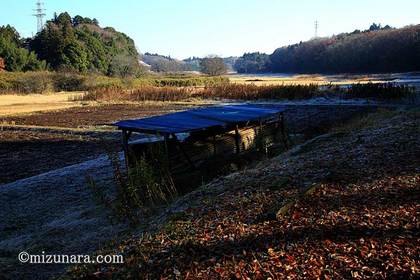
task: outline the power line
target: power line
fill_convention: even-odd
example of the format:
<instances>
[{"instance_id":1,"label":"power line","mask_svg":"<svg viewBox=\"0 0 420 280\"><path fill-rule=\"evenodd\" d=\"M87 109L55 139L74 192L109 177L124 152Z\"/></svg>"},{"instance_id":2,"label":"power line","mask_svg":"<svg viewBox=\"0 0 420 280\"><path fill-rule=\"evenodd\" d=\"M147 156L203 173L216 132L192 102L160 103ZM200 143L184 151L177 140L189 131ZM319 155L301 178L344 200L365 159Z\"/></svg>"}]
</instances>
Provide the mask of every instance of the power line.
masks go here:
<instances>
[{"instance_id":1,"label":"power line","mask_svg":"<svg viewBox=\"0 0 420 280\"><path fill-rule=\"evenodd\" d=\"M315 29L314 38L318 38L318 35L319 23L317 19L315 22Z\"/></svg>"},{"instance_id":2,"label":"power line","mask_svg":"<svg viewBox=\"0 0 420 280\"><path fill-rule=\"evenodd\" d=\"M32 14L37 18L37 31L40 32L42 31L43 27L43 19L45 15L46 17L45 10L43 7L44 3L39 0L38 0L36 4L36 9L34 9L35 13L36 14Z\"/></svg>"}]
</instances>

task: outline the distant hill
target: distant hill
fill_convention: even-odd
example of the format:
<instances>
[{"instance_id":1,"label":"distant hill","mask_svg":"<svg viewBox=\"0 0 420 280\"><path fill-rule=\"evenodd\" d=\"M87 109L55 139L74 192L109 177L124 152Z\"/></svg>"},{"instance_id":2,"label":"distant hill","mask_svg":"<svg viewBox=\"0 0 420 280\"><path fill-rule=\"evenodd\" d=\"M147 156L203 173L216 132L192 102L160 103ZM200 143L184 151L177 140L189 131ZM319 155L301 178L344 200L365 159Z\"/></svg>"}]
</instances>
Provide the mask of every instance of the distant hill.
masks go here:
<instances>
[{"instance_id":1,"label":"distant hill","mask_svg":"<svg viewBox=\"0 0 420 280\"><path fill-rule=\"evenodd\" d=\"M175 59L169 56L160 55L158 54L154 54L146 52L145 54L141 55L141 60L145 63L151 66L151 70L155 72L174 72L193 71L200 72L200 61L204 58L196 57L192 57L182 60ZM238 57L227 57L222 59L227 67L228 71L233 71L233 65Z\"/></svg>"},{"instance_id":2,"label":"distant hill","mask_svg":"<svg viewBox=\"0 0 420 280\"><path fill-rule=\"evenodd\" d=\"M236 60L233 66L233 69L237 71L239 73L260 73L267 72L267 67L270 60L270 59L269 55L262 53L256 52L254 53L246 53L241 57Z\"/></svg>"},{"instance_id":3,"label":"distant hill","mask_svg":"<svg viewBox=\"0 0 420 280\"><path fill-rule=\"evenodd\" d=\"M110 27L102 28L96 19L85 18L80 16L71 17L68 13L62 13L47 22L43 30L36 35L29 43L30 49L36 53L39 59L46 61L51 69L56 70L62 69L83 72L96 72L104 74L125 76L134 74L141 69L138 59L139 55L137 51L133 40L123 33L117 31Z\"/></svg>"},{"instance_id":4,"label":"distant hill","mask_svg":"<svg viewBox=\"0 0 420 280\"><path fill-rule=\"evenodd\" d=\"M270 72L303 73L346 73L401 72L416 71L420 70L420 24L397 29L388 26L382 27L377 24L373 24L370 28L364 31L356 30L350 33L344 33L326 38L318 38L276 49L273 54L268 55L256 53L252 54L246 54L237 60L235 68L238 72L245 73Z\"/></svg>"},{"instance_id":5,"label":"distant hill","mask_svg":"<svg viewBox=\"0 0 420 280\"><path fill-rule=\"evenodd\" d=\"M189 65L191 71L200 71L200 61L203 59L199 57L192 57L182 60ZM233 66L238 58L239 57L231 56L229 57L224 57L222 58L229 72L232 71L234 71L234 67Z\"/></svg>"},{"instance_id":6,"label":"distant hill","mask_svg":"<svg viewBox=\"0 0 420 280\"><path fill-rule=\"evenodd\" d=\"M141 60L145 63L151 66L151 71L158 72L173 72L190 71L191 69L188 64L187 65L184 61L172 58L170 56L166 56L157 54L154 54L146 52L145 54L141 55Z\"/></svg>"}]
</instances>

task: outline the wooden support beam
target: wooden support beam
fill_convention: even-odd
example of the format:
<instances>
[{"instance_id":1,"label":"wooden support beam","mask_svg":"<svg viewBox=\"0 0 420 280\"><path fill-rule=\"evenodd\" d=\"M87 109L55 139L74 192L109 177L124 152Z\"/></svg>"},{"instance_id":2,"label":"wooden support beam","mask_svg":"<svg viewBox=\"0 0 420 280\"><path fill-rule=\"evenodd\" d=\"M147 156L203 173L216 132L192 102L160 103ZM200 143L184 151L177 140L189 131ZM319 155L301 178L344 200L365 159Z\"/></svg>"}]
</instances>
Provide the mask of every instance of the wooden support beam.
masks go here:
<instances>
[{"instance_id":1,"label":"wooden support beam","mask_svg":"<svg viewBox=\"0 0 420 280\"><path fill-rule=\"evenodd\" d=\"M177 134L172 134L174 141L181 152L193 169L196 169L196 167L189 156L188 155L185 150L181 143L178 139L176 135Z\"/></svg>"},{"instance_id":2,"label":"wooden support beam","mask_svg":"<svg viewBox=\"0 0 420 280\"><path fill-rule=\"evenodd\" d=\"M259 140L264 143L262 143L262 148L265 155L269 154L268 153L268 149L266 141L264 141L263 132L264 134L263 127L263 123L262 119L259 119L259 131L257 135L256 136L257 139L261 139Z\"/></svg>"},{"instance_id":3,"label":"wooden support beam","mask_svg":"<svg viewBox=\"0 0 420 280\"><path fill-rule=\"evenodd\" d=\"M122 143L124 155L125 161L125 163L128 171L129 165L129 149L128 142L131 135L131 132L128 133L127 130L123 129L122 132Z\"/></svg>"},{"instance_id":4,"label":"wooden support beam","mask_svg":"<svg viewBox=\"0 0 420 280\"><path fill-rule=\"evenodd\" d=\"M216 156L217 154L217 146L216 139L216 135L213 135L212 139L213 145L213 155Z\"/></svg>"},{"instance_id":5,"label":"wooden support beam","mask_svg":"<svg viewBox=\"0 0 420 280\"><path fill-rule=\"evenodd\" d=\"M282 111L280 114L280 129L282 137L282 140L285 148L287 149L288 147L287 138L285 130L284 115L284 114Z\"/></svg>"},{"instance_id":6,"label":"wooden support beam","mask_svg":"<svg viewBox=\"0 0 420 280\"><path fill-rule=\"evenodd\" d=\"M238 126L237 124L235 127L235 141L236 153L239 154L240 152L240 136Z\"/></svg>"},{"instance_id":7,"label":"wooden support beam","mask_svg":"<svg viewBox=\"0 0 420 280\"><path fill-rule=\"evenodd\" d=\"M169 170L171 169L171 164L169 152L169 146L168 148L169 143L169 139L170 135L171 134L165 133L164 137L164 141L165 155L166 157Z\"/></svg>"}]
</instances>

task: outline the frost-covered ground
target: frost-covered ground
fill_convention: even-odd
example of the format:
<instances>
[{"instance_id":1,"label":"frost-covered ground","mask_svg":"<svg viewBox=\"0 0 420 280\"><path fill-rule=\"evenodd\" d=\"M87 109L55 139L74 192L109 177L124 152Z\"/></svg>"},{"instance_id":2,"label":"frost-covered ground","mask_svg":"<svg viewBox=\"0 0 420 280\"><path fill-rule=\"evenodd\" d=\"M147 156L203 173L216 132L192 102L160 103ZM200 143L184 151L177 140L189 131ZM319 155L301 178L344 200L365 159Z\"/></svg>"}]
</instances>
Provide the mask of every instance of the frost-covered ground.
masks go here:
<instances>
[{"instance_id":1,"label":"frost-covered ground","mask_svg":"<svg viewBox=\"0 0 420 280\"><path fill-rule=\"evenodd\" d=\"M36 254L42 251L53 254L73 254L93 252L107 241L123 234L129 227L124 224L114 224L109 220L107 211L95 203L86 182L86 174L94 177L98 185L112 187L113 181L113 173L109 161L105 155L96 159L87 161L83 163L69 166L0 186L0 274L7 274L12 275L12 280L17 274L19 278L31 276L35 279L33 272L44 275L61 271L64 267L56 266L28 266L18 265L16 257L19 251L24 251ZM374 107L356 105L336 106L338 105L299 106L295 104L288 107L289 111L286 115L286 120L288 127L292 133L304 133L308 130L312 133L321 127L325 128L330 122L343 122L350 118L374 109Z\"/></svg>"},{"instance_id":2,"label":"frost-covered ground","mask_svg":"<svg viewBox=\"0 0 420 280\"><path fill-rule=\"evenodd\" d=\"M9 268L16 272L17 253L23 251L39 255L43 251L52 254L73 254L88 253L120 233L127 226L119 224L112 224L108 218L106 210L96 205L92 200L92 195L86 183L85 175L94 175L97 182L102 186L112 184L112 170L106 155L93 160L59 169L4 185L0 185L0 274L7 272ZM27 277L33 270L50 271L61 267L37 267L23 266L19 269ZM24 277L20 273L18 277Z\"/></svg>"},{"instance_id":3,"label":"frost-covered ground","mask_svg":"<svg viewBox=\"0 0 420 280\"><path fill-rule=\"evenodd\" d=\"M310 84L308 83L323 85L323 84L346 85L357 83L365 83L369 82L378 83L388 82L418 86L420 85L420 72L408 72L406 73L361 74L343 74L333 75L311 74L301 74L279 73L244 74L232 74L228 76L233 82L263 84Z\"/></svg>"}]
</instances>

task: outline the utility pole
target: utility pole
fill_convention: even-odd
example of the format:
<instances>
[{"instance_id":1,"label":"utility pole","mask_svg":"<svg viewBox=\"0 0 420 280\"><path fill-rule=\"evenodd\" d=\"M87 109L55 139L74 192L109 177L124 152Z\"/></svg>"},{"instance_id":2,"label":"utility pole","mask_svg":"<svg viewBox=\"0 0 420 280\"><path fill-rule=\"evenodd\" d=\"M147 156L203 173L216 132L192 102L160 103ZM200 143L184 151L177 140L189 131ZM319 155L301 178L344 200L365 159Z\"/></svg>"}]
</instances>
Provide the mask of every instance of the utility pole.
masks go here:
<instances>
[{"instance_id":1,"label":"utility pole","mask_svg":"<svg viewBox=\"0 0 420 280\"><path fill-rule=\"evenodd\" d=\"M44 7L43 9L43 5L44 3L39 0L38 0L36 4L37 7L34 10L35 13L32 15L35 16L37 19L37 32L41 32L43 28L43 17L46 16L45 11Z\"/></svg>"},{"instance_id":2,"label":"utility pole","mask_svg":"<svg viewBox=\"0 0 420 280\"><path fill-rule=\"evenodd\" d=\"M314 38L318 38L318 33L319 23L317 19L315 22L315 29Z\"/></svg>"}]
</instances>

